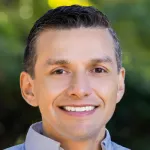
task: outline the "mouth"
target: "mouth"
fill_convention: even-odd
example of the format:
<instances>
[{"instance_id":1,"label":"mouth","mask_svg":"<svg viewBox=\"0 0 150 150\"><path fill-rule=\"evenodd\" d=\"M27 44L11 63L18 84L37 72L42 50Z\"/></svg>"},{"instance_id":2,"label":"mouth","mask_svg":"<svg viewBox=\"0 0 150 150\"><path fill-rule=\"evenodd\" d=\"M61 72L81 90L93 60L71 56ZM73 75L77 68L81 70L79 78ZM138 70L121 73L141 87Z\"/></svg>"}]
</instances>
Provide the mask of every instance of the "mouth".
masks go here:
<instances>
[{"instance_id":1,"label":"mouth","mask_svg":"<svg viewBox=\"0 0 150 150\"><path fill-rule=\"evenodd\" d=\"M81 117L93 114L99 106L87 105L83 106L63 106L59 107L63 112L67 114L72 116Z\"/></svg>"},{"instance_id":2,"label":"mouth","mask_svg":"<svg viewBox=\"0 0 150 150\"><path fill-rule=\"evenodd\" d=\"M99 106L82 106L84 107L78 106L62 106L59 108L65 111L67 111L71 112L69 111L74 112L79 112L90 111L95 109Z\"/></svg>"}]
</instances>

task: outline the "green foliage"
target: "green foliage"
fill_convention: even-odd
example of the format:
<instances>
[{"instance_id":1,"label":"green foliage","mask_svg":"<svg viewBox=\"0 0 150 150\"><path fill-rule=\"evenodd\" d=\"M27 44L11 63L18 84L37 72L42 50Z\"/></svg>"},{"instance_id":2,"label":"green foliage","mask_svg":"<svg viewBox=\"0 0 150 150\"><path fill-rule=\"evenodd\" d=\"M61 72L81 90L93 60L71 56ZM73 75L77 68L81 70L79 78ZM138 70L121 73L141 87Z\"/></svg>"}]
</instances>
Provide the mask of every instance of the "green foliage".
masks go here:
<instances>
[{"instance_id":1,"label":"green foliage","mask_svg":"<svg viewBox=\"0 0 150 150\"><path fill-rule=\"evenodd\" d=\"M118 104L116 111L112 119L108 125L108 127L112 135L113 140L133 149L139 150L143 149L146 150L150 149L149 141L150 137L150 132L149 128L150 124L150 72L150 41L149 43L150 35L150 18L149 20L150 12L150 1L146 0L132 2L123 0L113 1L108 0L100 2L99 0L91 0L91 3L106 13L111 21L114 28L118 34L123 52L124 65L126 69L126 92L124 97L120 104ZM38 110L27 105L21 97L19 85L19 75L22 68L22 61L25 44L28 33L36 19L46 12L49 8L48 4L46 0L41 1L39 0L18 0L10 1L2 0L0 3L0 149L11 146L16 143L21 143L30 124L41 119Z\"/></svg>"}]
</instances>

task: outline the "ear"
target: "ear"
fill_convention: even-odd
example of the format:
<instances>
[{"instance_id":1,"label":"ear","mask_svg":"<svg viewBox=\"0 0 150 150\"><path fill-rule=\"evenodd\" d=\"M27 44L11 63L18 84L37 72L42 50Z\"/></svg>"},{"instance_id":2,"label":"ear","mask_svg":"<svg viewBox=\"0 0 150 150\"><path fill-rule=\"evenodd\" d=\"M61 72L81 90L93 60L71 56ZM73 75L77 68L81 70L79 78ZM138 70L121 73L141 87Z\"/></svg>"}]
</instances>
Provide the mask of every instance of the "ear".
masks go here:
<instances>
[{"instance_id":1,"label":"ear","mask_svg":"<svg viewBox=\"0 0 150 150\"><path fill-rule=\"evenodd\" d=\"M125 69L122 67L120 70L119 75L118 86L117 99L117 103L120 102L120 101L122 98L124 94L125 90Z\"/></svg>"},{"instance_id":2,"label":"ear","mask_svg":"<svg viewBox=\"0 0 150 150\"><path fill-rule=\"evenodd\" d=\"M26 72L21 72L20 77L20 84L21 92L22 96L26 102L32 106L36 107L37 105L38 107L37 102L35 98L34 89L34 84L33 80L30 75Z\"/></svg>"}]
</instances>

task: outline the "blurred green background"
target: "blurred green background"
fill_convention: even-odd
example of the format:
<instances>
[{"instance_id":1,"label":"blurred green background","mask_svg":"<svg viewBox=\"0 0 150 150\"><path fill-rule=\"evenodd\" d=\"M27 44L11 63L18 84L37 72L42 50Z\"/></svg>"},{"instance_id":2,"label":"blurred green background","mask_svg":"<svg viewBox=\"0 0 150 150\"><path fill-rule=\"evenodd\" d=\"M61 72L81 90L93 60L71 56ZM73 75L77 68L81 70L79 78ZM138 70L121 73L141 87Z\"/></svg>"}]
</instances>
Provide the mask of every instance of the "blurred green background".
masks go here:
<instances>
[{"instance_id":1,"label":"blurred green background","mask_svg":"<svg viewBox=\"0 0 150 150\"><path fill-rule=\"evenodd\" d=\"M150 72L150 0L93 0L89 1L79 0L71 0L73 1L64 0L0 0L0 149L2 149L23 142L26 133L30 125L36 121L40 121L40 115L37 108L33 108L27 104L25 102L21 96L19 85L19 75L22 69L22 62L26 39L30 29L35 21L49 9L61 5L81 4L84 5L92 5L103 11L108 16L112 23L113 27L117 33L123 50L123 63L126 68L126 92L123 99L117 106L116 112L107 127L110 131L113 141L135 150L150 150Z\"/></svg>"}]
</instances>

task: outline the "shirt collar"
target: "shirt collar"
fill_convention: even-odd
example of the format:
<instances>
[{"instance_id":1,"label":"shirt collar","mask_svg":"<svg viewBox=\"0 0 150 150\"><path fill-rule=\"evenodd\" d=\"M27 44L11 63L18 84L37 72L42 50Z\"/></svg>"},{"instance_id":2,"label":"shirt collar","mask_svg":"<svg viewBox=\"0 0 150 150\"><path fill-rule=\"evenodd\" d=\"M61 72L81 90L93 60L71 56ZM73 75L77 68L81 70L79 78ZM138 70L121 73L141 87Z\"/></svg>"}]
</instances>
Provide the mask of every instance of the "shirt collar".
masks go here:
<instances>
[{"instance_id":1,"label":"shirt collar","mask_svg":"<svg viewBox=\"0 0 150 150\"><path fill-rule=\"evenodd\" d=\"M51 149L54 150L64 150L60 147L60 143L43 135L42 134L42 122L38 122L30 126L29 130L26 137L25 144L25 149L28 150L44 150L42 149L47 150ZM111 138L108 130L106 128L106 135L103 141L100 143L101 145L104 150L106 149L110 149L111 145Z\"/></svg>"}]
</instances>

